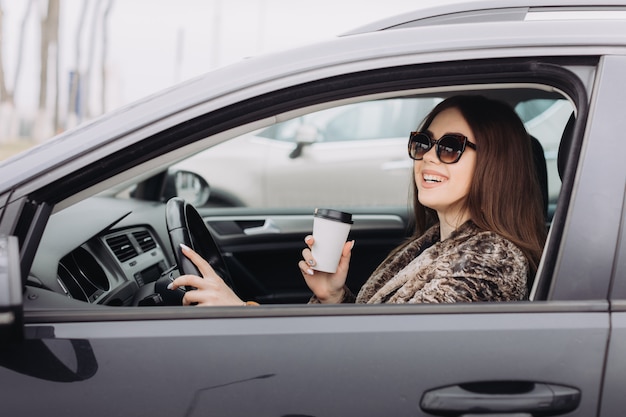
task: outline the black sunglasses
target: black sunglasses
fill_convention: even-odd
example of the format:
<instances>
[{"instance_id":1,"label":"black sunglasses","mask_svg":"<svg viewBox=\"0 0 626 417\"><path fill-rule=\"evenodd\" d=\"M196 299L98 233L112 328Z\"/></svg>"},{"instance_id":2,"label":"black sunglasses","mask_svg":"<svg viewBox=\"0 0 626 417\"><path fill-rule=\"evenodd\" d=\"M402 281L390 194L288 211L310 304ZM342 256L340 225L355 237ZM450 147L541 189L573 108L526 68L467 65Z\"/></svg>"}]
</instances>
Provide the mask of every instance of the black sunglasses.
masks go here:
<instances>
[{"instance_id":1,"label":"black sunglasses","mask_svg":"<svg viewBox=\"0 0 626 417\"><path fill-rule=\"evenodd\" d=\"M410 157L415 160L422 160L425 154L434 146L436 146L436 154L441 163L450 164L457 163L465 150L466 146L476 150L476 145L469 141L467 137L459 134L449 133L444 134L439 140L434 140L429 133L423 132L411 132L408 145L408 152Z\"/></svg>"}]
</instances>

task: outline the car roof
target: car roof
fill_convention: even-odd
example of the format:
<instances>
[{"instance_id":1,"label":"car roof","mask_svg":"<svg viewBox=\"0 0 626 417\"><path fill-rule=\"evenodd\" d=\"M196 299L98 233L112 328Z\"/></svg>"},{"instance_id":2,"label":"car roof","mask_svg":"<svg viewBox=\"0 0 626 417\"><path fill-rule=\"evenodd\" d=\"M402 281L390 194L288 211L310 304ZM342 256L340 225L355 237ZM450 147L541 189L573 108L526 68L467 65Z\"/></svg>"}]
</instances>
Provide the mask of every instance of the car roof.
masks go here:
<instances>
[{"instance_id":1,"label":"car roof","mask_svg":"<svg viewBox=\"0 0 626 417\"><path fill-rule=\"evenodd\" d=\"M529 19L558 18L556 13L561 13L563 18L571 19L598 18L600 13L608 13L605 18L623 18L626 13L626 0L605 0L595 3L589 0L483 0L481 1L464 1L423 8L382 19L356 28L342 34L344 36L394 29L399 29L422 26L447 24L514 21L520 21ZM624 12L622 16L616 15L615 12Z\"/></svg>"}]
</instances>

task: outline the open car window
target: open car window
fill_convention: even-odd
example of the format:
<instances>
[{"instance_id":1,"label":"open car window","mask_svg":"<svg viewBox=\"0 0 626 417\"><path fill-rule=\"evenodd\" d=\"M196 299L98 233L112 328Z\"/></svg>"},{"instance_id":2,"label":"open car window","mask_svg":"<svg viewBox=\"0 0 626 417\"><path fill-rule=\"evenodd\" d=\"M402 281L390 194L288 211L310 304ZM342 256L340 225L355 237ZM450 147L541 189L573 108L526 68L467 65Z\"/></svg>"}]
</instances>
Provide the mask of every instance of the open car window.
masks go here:
<instances>
[{"instance_id":1,"label":"open car window","mask_svg":"<svg viewBox=\"0 0 626 417\"><path fill-rule=\"evenodd\" d=\"M558 148L567 122L574 110L572 100L561 92L549 91L540 85L522 83L515 85L486 84L482 87L411 90L361 96L318 104L309 108L294 108L242 133L219 135L218 144L211 135L198 142L206 145L185 158L177 157L169 167L113 193L103 193L54 214L48 227L30 278L72 299L111 306L143 305L150 302L151 292L162 275L177 269L164 220L164 202L177 195L194 204L200 212L223 253L240 296L266 304L305 304L311 295L296 267L303 245L302 239L312 231L312 212L317 207L337 208L353 213L356 223L350 237L359 241L347 283L355 293L389 252L411 234L411 181L413 164L407 153L408 134L418 128L429 111L447 96L463 93L487 95L507 102L519 115L533 139L540 145L541 168L546 174L541 185L545 192L548 228L558 200L561 184L557 167ZM60 244L52 239L71 223L79 226L72 238ZM51 250L58 254L58 259L42 256ZM102 214L88 217L82 213L94 212ZM56 276L48 272L56 268Z\"/></svg>"},{"instance_id":2,"label":"open car window","mask_svg":"<svg viewBox=\"0 0 626 417\"><path fill-rule=\"evenodd\" d=\"M412 162L407 156L406 146L410 132L417 129L427 114L444 96L430 95L422 97L408 96L366 100L310 112L231 139L185 159L169 168L171 174L182 171L195 174L208 185L208 195L199 199L205 207L290 208L302 208L328 204L343 207L365 207L406 206L410 197L411 172ZM545 98L545 94L539 90L535 99L524 90L524 98L516 101L515 90L511 90L507 97L524 123L527 130L542 146L546 162L548 194L551 218L555 208L561 185L557 164L558 148L565 125L574 110L570 101L564 97ZM179 184L180 194L187 197L198 189L197 184ZM304 183L308 192L302 189Z\"/></svg>"}]
</instances>

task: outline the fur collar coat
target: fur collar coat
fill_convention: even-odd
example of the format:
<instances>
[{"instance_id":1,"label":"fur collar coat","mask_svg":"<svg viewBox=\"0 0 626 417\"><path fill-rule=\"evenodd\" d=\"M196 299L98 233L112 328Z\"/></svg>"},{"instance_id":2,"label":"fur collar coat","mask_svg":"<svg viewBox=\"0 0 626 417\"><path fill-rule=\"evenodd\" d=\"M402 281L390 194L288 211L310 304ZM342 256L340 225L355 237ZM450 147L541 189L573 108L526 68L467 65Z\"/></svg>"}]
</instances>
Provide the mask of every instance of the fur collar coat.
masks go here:
<instances>
[{"instance_id":1,"label":"fur collar coat","mask_svg":"<svg viewBox=\"0 0 626 417\"><path fill-rule=\"evenodd\" d=\"M468 221L456 230L445 241L440 241L439 225L435 225L394 255L387 258L374 272L355 298L347 288L343 302L370 303L437 303L522 300L527 298L527 282L529 271L528 261L520 249L508 240L493 232L481 230L472 222Z\"/></svg>"}]
</instances>

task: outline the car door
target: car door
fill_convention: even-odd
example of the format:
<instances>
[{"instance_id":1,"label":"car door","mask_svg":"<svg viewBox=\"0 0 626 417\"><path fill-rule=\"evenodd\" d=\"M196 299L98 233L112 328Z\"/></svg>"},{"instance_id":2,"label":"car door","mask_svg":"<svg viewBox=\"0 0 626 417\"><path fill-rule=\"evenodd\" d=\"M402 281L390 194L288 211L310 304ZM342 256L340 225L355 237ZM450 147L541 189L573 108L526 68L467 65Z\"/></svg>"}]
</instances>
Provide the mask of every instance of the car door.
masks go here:
<instances>
[{"instance_id":1,"label":"car door","mask_svg":"<svg viewBox=\"0 0 626 417\"><path fill-rule=\"evenodd\" d=\"M297 263L305 246L304 237L312 233L313 220L312 209L296 209L292 208L281 214L227 215L228 210L199 210L204 216L209 228L225 256L231 276L236 277L234 284L237 291L242 297L265 304L306 303L312 294L303 280ZM367 278L393 248L406 239L410 231L409 215L405 207L371 210L351 208L354 220L348 239L359 241L359 250L354 255L354 259L347 285L355 291L359 289Z\"/></svg>"},{"instance_id":2,"label":"car door","mask_svg":"<svg viewBox=\"0 0 626 417\"><path fill-rule=\"evenodd\" d=\"M542 305L513 305L377 307L375 316L359 307L283 307L280 311L264 306L250 312L220 311L161 311L123 319L103 313L67 312L48 316L49 324L35 324L36 318L30 315L26 342L2 348L0 375L3 385L3 409L14 415L33 415L51 412L78 416L88 405L90 416L128 415L240 415L250 413L260 416L291 415L442 415L479 409L506 414L540 412L578 416L596 416L609 321L599 302L590 313L588 303L570 303L566 306ZM25 392L37 397L37 401L27 401Z\"/></svg>"},{"instance_id":3,"label":"car door","mask_svg":"<svg viewBox=\"0 0 626 417\"><path fill-rule=\"evenodd\" d=\"M624 380L624 349L626 342L626 316L625 312L626 286L626 243L625 239L626 223L626 192L626 176L620 153L615 151L624 143L620 138L612 139L613 135L626 127L626 122L619 115L626 102L621 88L611 88L611 84L622 78L622 72L626 67L626 58L622 57L607 57L603 58L602 75L603 82L598 94L600 98L594 119L598 119L590 135L597 145L588 151L596 154L597 163L586 167L588 183L582 185L588 189L586 195L594 195L591 203L595 207L606 207L604 219L586 225L587 229L583 231L589 240L572 245L571 253L585 254L593 251L593 246L614 247L613 255L604 255L602 250L598 251L598 256L604 256L584 263L585 268L578 273L596 276L600 274L612 276L610 301L611 307L610 325L611 331L607 351L606 373L603 382L602 403L600 411L602 416L617 416L622 414L626 401L620 388ZM607 184L600 188L591 180L595 170L595 175L601 173L608 178ZM588 243L601 241L603 245L592 245Z\"/></svg>"},{"instance_id":4,"label":"car door","mask_svg":"<svg viewBox=\"0 0 626 417\"><path fill-rule=\"evenodd\" d=\"M620 415L624 406L624 399L620 388L626 371L624 367L624 354L626 350L626 246L624 235L626 226L624 209L622 209L622 216L618 254L615 271L613 275L613 284L611 298L611 333L610 342L607 354L607 361L602 400L602 416L616 416Z\"/></svg>"}]
</instances>

